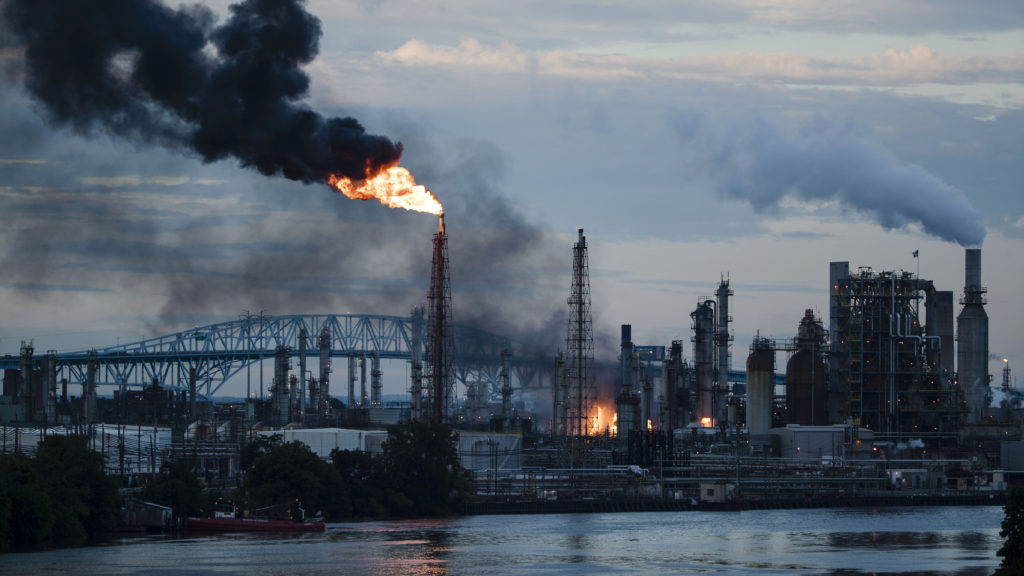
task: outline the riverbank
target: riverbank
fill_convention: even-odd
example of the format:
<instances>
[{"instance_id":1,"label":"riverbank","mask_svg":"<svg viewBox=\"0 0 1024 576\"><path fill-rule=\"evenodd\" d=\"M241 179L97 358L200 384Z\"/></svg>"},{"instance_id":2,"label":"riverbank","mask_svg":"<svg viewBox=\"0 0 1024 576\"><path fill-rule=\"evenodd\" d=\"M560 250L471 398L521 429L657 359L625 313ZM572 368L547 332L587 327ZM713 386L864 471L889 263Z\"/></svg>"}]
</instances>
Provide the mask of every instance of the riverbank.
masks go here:
<instances>
[{"instance_id":1,"label":"riverbank","mask_svg":"<svg viewBox=\"0 0 1024 576\"><path fill-rule=\"evenodd\" d=\"M481 501L468 503L463 512L467 515L518 514L603 513L616 512L691 511L728 511L815 508L858 508L914 506L1005 506L1006 494L1002 492L980 494L884 494L746 499L723 502L701 502L689 499L679 500L655 499L606 499L510 501Z\"/></svg>"}]
</instances>

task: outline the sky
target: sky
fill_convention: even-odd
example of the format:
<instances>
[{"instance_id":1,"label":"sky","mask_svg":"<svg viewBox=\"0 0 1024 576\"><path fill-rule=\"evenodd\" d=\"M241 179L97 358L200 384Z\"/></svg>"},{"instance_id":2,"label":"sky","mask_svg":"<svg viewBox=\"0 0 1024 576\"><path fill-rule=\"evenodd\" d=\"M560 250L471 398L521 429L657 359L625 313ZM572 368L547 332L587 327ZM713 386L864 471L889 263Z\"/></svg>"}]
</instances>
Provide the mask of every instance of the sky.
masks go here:
<instances>
[{"instance_id":1,"label":"sky","mask_svg":"<svg viewBox=\"0 0 1024 576\"><path fill-rule=\"evenodd\" d=\"M1019 2L762 0L511 3L312 0L300 5L316 20L303 20L314 40L292 48L306 82L291 70L273 85L291 104L329 118L355 118L367 133L401 144L401 162L445 204L455 320L564 349L573 246L580 226L586 233L598 358L615 359L620 324L630 324L636 344L666 346L679 339L692 359L689 313L727 276L734 292L732 367L742 369L753 335L792 338L806 308L828 322L828 262L917 273L961 297L965 246L981 247L990 321L991 370L998 382L1004 356L1012 369L1024 365L1024 307L1017 296L1024 274L1024 9ZM25 339L39 350L73 350L125 343L264 310L269 314L350 313L403 315L426 298L434 217L344 198L330 190L314 168L288 175L245 151L181 145L194 113L147 102L130 82L147 59L124 47L94 71L88 51L66 52L48 72L64 83L44 97L8 7L24 1L0 0L0 204L0 354L14 354ZM231 2L217 0L189 13L207 31L229 23ZM156 66L147 87L163 84L170 94L192 82ZM95 91L61 110L46 102L98 80ZM84 17L68 12L59 34L87 37ZM194 54L219 62L231 44L204 44L200 36ZM127 101L135 117L97 104L100 96ZM275 139L287 163L301 144Z\"/></svg>"}]
</instances>

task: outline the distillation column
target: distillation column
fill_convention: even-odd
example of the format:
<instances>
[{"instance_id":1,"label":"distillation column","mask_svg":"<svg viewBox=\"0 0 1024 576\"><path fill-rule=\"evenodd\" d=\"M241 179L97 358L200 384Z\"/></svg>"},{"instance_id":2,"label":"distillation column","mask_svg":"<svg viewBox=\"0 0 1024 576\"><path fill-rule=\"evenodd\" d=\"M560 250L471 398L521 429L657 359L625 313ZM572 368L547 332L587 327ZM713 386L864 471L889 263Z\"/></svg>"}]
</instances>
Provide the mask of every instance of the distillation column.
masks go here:
<instances>
[{"instance_id":1,"label":"distillation column","mask_svg":"<svg viewBox=\"0 0 1024 576\"><path fill-rule=\"evenodd\" d=\"M730 288L729 277L721 278L719 287L715 293L717 298L718 314L717 333L716 337L718 366L717 373L717 387L715 396L716 414L716 424L720 425L726 423L727 399L729 393L730 347L731 338L729 328L731 320L729 313L729 299L734 293ZM733 422L727 422L730 426L736 424Z\"/></svg>"},{"instance_id":2,"label":"distillation column","mask_svg":"<svg viewBox=\"0 0 1024 576\"><path fill-rule=\"evenodd\" d=\"M707 299L703 299L691 315L693 322L694 365L697 391L697 404L696 408L697 418L701 425L706 427L719 424L713 420L716 415L713 392L714 352L714 325L715 317L713 307L714 301Z\"/></svg>"},{"instance_id":3,"label":"distillation column","mask_svg":"<svg viewBox=\"0 0 1024 576\"><path fill-rule=\"evenodd\" d=\"M319 405L318 414L327 415L330 410L330 389L329 382L332 369L331 365L332 343L331 333L326 326L321 331L318 341L319 351L319 374L320 378L318 394L318 399Z\"/></svg>"},{"instance_id":4,"label":"distillation column","mask_svg":"<svg viewBox=\"0 0 1024 576\"><path fill-rule=\"evenodd\" d=\"M376 349L371 352L371 389L370 406L378 408L382 406L382 372L380 366L380 356Z\"/></svg>"},{"instance_id":5,"label":"distillation column","mask_svg":"<svg viewBox=\"0 0 1024 576\"><path fill-rule=\"evenodd\" d=\"M307 380L306 363L308 332L304 326L300 331L298 344L299 350L299 373L298 404L294 407L294 411L301 417L307 411L306 404L307 399L306 384Z\"/></svg>"}]
</instances>

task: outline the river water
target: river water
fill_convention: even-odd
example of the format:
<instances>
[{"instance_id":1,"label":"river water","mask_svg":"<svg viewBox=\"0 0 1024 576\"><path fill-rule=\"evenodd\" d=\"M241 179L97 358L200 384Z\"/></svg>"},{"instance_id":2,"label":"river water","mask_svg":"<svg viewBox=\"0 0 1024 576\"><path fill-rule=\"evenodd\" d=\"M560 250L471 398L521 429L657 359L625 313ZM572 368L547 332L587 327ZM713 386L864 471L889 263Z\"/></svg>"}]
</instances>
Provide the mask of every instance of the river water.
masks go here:
<instances>
[{"instance_id":1,"label":"river water","mask_svg":"<svg viewBox=\"0 0 1024 576\"><path fill-rule=\"evenodd\" d=\"M131 537L89 547L0 556L0 574L5 576L92 575L184 576L197 575L281 576L288 575L499 575L684 574L747 575L778 574L880 575L911 574L988 575L998 566L999 530L1004 510L994 507L924 507L855 509L764 510L735 512L674 512L542 515L477 516L453 519L329 524L325 533L285 535L238 534Z\"/></svg>"}]
</instances>

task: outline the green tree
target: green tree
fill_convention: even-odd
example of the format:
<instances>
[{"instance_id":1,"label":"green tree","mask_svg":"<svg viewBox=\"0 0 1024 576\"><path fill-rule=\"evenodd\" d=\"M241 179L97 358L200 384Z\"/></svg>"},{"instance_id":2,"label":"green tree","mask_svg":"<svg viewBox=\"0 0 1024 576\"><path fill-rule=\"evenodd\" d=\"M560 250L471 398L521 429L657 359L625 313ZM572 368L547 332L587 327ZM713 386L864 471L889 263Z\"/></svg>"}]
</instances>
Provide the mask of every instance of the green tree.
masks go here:
<instances>
[{"instance_id":1,"label":"green tree","mask_svg":"<svg viewBox=\"0 0 1024 576\"><path fill-rule=\"evenodd\" d=\"M240 466L242 470L248 470L255 462L260 457L268 453L270 450L283 444L283 434L271 434L269 435L258 435L252 441L241 448L240 453Z\"/></svg>"},{"instance_id":2,"label":"green tree","mask_svg":"<svg viewBox=\"0 0 1024 576\"><path fill-rule=\"evenodd\" d=\"M53 538L59 542L80 542L84 539L115 530L120 509L120 496L116 482L105 474L101 455L89 448L86 436L61 436L51 435L38 444L34 465L51 500L56 519L53 530Z\"/></svg>"},{"instance_id":3,"label":"green tree","mask_svg":"<svg viewBox=\"0 0 1024 576\"><path fill-rule=\"evenodd\" d=\"M331 452L331 462L339 473L341 484L341 492L337 504L343 517L371 518L387 516L388 512L385 504L389 493L383 463L381 459L363 451L340 450L336 449Z\"/></svg>"},{"instance_id":4,"label":"green tree","mask_svg":"<svg viewBox=\"0 0 1024 576\"><path fill-rule=\"evenodd\" d=\"M55 520L52 503L44 488L43 483L31 460L23 455L0 455L0 552L26 550L50 541Z\"/></svg>"},{"instance_id":5,"label":"green tree","mask_svg":"<svg viewBox=\"0 0 1024 576\"><path fill-rule=\"evenodd\" d=\"M319 457L307 446L299 442L290 442L273 446L264 454L256 458L246 474L245 493L250 504L257 507L281 504L300 500L308 514L321 509L328 517L339 517L344 513L338 507L337 495L341 490L341 479L337 470Z\"/></svg>"},{"instance_id":6,"label":"green tree","mask_svg":"<svg viewBox=\"0 0 1024 576\"><path fill-rule=\"evenodd\" d=\"M164 464L159 475L155 477L143 488L141 495L144 500L171 507L176 518L181 518L189 516L204 516L210 509L210 500L204 493L202 486L194 468L194 462L188 458Z\"/></svg>"},{"instance_id":7,"label":"green tree","mask_svg":"<svg viewBox=\"0 0 1024 576\"><path fill-rule=\"evenodd\" d=\"M1009 492L1007 502L1004 508L1004 519L1001 525L1000 536L1004 538L1004 543L997 553L1003 560L993 576L1013 576L1024 575L1024 487L1014 487Z\"/></svg>"},{"instance_id":8,"label":"green tree","mask_svg":"<svg viewBox=\"0 0 1024 576\"><path fill-rule=\"evenodd\" d=\"M388 428L388 439L384 442L382 459L391 490L387 502L393 513L401 515L440 516L460 513L470 489L469 477L459 461L456 446L458 435L447 425L415 421L403 426L393 426Z\"/></svg>"}]
</instances>

